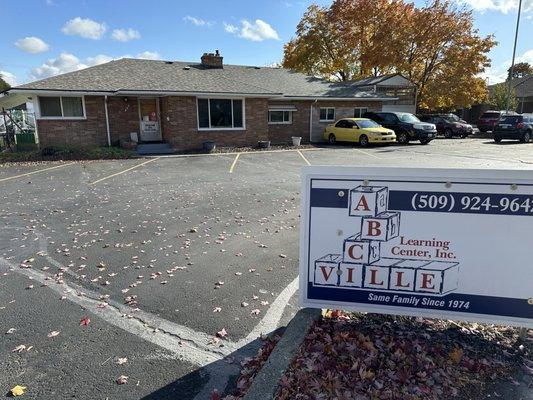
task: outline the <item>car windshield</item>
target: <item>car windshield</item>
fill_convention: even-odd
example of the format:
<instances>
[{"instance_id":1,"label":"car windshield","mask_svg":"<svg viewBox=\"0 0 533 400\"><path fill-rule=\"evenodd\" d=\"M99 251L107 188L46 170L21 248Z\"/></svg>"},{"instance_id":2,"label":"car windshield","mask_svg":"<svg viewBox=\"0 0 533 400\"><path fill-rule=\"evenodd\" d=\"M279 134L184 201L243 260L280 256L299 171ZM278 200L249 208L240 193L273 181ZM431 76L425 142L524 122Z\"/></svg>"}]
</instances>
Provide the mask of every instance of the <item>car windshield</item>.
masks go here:
<instances>
[{"instance_id":1,"label":"car windshield","mask_svg":"<svg viewBox=\"0 0 533 400\"><path fill-rule=\"evenodd\" d=\"M407 113L401 113L403 114L398 114L399 119L403 122L420 122L420 121L415 115Z\"/></svg>"},{"instance_id":2,"label":"car windshield","mask_svg":"<svg viewBox=\"0 0 533 400\"><path fill-rule=\"evenodd\" d=\"M357 125L361 128L375 128L380 127L380 125L373 121L368 119L369 120L358 120L356 121Z\"/></svg>"},{"instance_id":3,"label":"car windshield","mask_svg":"<svg viewBox=\"0 0 533 400\"><path fill-rule=\"evenodd\" d=\"M506 116L502 118L501 118L499 122L505 124L515 124L519 122L521 122L522 118L521 116Z\"/></svg>"},{"instance_id":4,"label":"car windshield","mask_svg":"<svg viewBox=\"0 0 533 400\"><path fill-rule=\"evenodd\" d=\"M453 114L448 115L442 117L449 122L460 122L460 118L457 116Z\"/></svg>"}]
</instances>

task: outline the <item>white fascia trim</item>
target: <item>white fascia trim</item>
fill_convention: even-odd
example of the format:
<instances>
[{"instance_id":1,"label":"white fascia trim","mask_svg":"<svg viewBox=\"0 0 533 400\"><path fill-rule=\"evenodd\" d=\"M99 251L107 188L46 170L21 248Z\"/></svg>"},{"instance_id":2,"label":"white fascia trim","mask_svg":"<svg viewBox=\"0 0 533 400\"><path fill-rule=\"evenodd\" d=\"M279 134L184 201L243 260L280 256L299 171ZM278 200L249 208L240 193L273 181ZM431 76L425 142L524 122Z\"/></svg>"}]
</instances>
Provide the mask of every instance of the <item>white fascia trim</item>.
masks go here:
<instances>
[{"instance_id":1,"label":"white fascia trim","mask_svg":"<svg viewBox=\"0 0 533 400\"><path fill-rule=\"evenodd\" d=\"M25 94L29 96L61 96L68 97L90 95L99 96L112 95L113 92L102 92L80 91L73 91L37 90L14 89L10 89L9 92L20 94Z\"/></svg>"},{"instance_id":2,"label":"white fascia trim","mask_svg":"<svg viewBox=\"0 0 533 400\"><path fill-rule=\"evenodd\" d=\"M319 97L271 97L270 100L281 101L301 100L320 101L392 101L399 100L399 98L341 98Z\"/></svg>"},{"instance_id":3,"label":"white fascia trim","mask_svg":"<svg viewBox=\"0 0 533 400\"><path fill-rule=\"evenodd\" d=\"M119 90L113 94L118 96L125 95L129 95L144 96L148 95L155 96L175 96L188 97L211 98L255 98L269 98L273 95L269 94L238 93L230 93L224 92L220 93L212 92L183 92L161 91L153 91L155 92L147 91L146 92L140 91L129 91Z\"/></svg>"}]
</instances>

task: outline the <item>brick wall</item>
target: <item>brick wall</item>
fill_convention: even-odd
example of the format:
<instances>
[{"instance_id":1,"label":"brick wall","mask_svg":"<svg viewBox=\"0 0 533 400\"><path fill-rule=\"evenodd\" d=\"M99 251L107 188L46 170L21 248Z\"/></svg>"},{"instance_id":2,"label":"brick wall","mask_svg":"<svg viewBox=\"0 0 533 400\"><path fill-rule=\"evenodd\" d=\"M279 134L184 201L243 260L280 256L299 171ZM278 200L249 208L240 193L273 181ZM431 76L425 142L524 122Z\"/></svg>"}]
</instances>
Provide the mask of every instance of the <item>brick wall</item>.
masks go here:
<instances>
[{"instance_id":1,"label":"brick wall","mask_svg":"<svg viewBox=\"0 0 533 400\"><path fill-rule=\"evenodd\" d=\"M108 97L108 109L109 121L112 144L117 145L121 141L130 141L130 132L137 132L139 138L140 130L140 126L138 104L138 99L135 97Z\"/></svg>"},{"instance_id":2,"label":"brick wall","mask_svg":"<svg viewBox=\"0 0 533 400\"><path fill-rule=\"evenodd\" d=\"M162 134L164 140L171 144L174 149L201 149L203 141L214 140L218 146L256 146L258 141L268 139L267 109L267 99L245 99L245 130L225 130L199 131L197 127L197 106L195 97L162 97L161 102Z\"/></svg>"},{"instance_id":3,"label":"brick wall","mask_svg":"<svg viewBox=\"0 0 533 400\"><path fill-rule=\"evenodd\" d=\"M53 146L70 147L90 147L103 146L107 145L107 133L105 119L104 100L104 96L85 96L86 119L80 120L48 119L40 119L37 121L40 146L42 148Z\"/></svg>"},{"instance_id":4,"label":"brick wall","mask_svg":"<svg viewBox=\"0 0 533 400\"><path fill-rule=\"evenodd\" d=\"M298 136L302 138L302 143L309 143L309 120L311 101L292 101L290 102L271 102L272 105L277 105L294 106L297 110L292 113L292 124L268 124L268 134L272 144L285 144L292 143L291 136Z\"/></svg>"},{"instance_id":5,"label":"brick wall","mask_svg":"<svg viewBox=\"0 0 533 400\"><path fill-rule=\"evenodd\" d=\"M323 141L323 133L326 126L333 122L320 122L320 108L325 107L331 107L335 108L335 121L341 118L354 117L354 108L359 107L364 107L368 108L368 111L381 111L383 103L380 101L319 101L313 104L312 141Z\"/></svg>"},{"instance_id":6,"label":"brick wall","mask_svg":"<svg viewBox=\"0 0 533 400\"><path fill-rule=\"evenodd\" d=\"M313 141L321 141L323 132L325 128L330 122L319 122L320 107L331 107L335 108L335 120L354 116L354 108L359 107L366 107L370 111L380 111L382 107L382 102L378 101L319 101L315 103L314 101L300 101L272 102L269 104L293 106L298 110L293 112L292 120L292 124L269 124L268 129L269 137L273 144L282 144L291 143L291 136L298 136L302 137L302 143L308 143L310 138L310 131L309 126L311 105L313 108Z\"/></svg>"}]
</instances>

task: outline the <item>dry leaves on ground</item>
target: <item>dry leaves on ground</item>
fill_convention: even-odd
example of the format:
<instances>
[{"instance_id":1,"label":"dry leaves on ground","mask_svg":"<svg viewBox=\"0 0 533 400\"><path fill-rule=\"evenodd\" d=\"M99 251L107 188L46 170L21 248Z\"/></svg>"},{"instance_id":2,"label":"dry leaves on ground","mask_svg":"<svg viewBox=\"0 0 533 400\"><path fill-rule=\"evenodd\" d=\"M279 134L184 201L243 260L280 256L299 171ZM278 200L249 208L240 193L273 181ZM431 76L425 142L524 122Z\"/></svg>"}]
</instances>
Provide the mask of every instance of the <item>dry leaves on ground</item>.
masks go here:
<instances>
[{"instance_id":1,"label":"dry leaves on ground","mask_svg":"<svg viewBox=\"0 0 533 400\"><path fill-rule=\"evenodd\" d=\"M517 345L518 330L513 328L489 326L480 324L454 323L447 321L373 315L344 314L340 312L333 312L317 322L309 331L299 351L281 381L276 400L332 398L341 400L380 399L425 400L451 398L475 387L477 393L485 383L500 379L512 379L512 374L527 355L527 349Z\"/></svg>"}]
</instances>

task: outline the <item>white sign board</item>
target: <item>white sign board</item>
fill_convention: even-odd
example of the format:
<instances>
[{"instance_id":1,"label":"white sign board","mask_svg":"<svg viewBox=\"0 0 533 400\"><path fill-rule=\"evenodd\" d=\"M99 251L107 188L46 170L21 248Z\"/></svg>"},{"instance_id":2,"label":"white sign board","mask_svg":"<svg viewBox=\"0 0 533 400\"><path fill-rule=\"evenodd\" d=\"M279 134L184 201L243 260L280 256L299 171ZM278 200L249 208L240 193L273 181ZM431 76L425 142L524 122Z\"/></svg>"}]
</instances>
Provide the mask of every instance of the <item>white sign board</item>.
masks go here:
<instances>
[{"instance_id":1,"label":"white sign board","mask_svg":"<svg viewBox=\"0 0 533 400\"><path fill-rule=\"evenodd\" d=\"M370 312L468 320L533 327L533 171L466 170L375 168L305 167L302 176L302 214L300 257L300 302L303 307L334 308Z\"/></svg>"}]
</instances>

